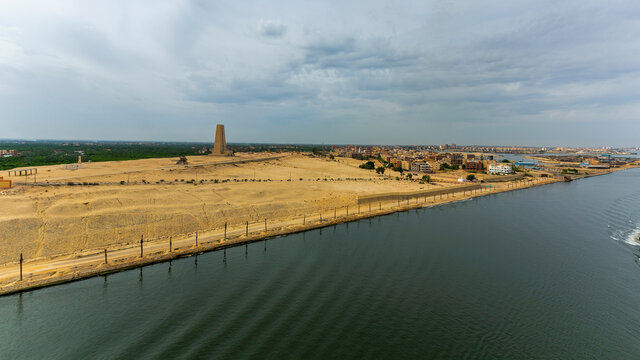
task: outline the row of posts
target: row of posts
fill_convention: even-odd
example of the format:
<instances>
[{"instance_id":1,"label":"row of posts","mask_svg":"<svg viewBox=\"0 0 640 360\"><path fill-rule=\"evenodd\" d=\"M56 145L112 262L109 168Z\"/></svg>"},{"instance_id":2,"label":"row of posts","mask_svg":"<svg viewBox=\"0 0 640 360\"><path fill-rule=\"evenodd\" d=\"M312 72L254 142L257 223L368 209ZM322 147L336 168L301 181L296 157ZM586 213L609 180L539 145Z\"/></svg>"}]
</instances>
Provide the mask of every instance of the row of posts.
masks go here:
<instances>
[{"instance_id":1,"label":"row of posts","mask_svg":"<svg viewBox=\"0 0 640 360\"><path fill-rule=\"evenodd\" d=\"M140 258L144 258L144 235L141 235L140 242ZM20 281L23 281L23 264L24 260L22 252L20 255ZM228 223L225 221L224 228L223 242L227 240L227 233ZM169 237L169 252L173 252L173 245L172 236ZM106 248L104 250L104 263L108 265L108 252ZM249 236L249 222L247 221L245 225L245 236ZM477 194L477 189L473 189L471 190L463 190L463 194L466 195L467 191L472 195L475 190ZM198 233L196 230L195 237L195 246L198 247ZM267 224L267 219L264 219L264 231L268 231ZM334 208L334 219L337 219L337 208ZM306 213L303 216L303 225L306 225ZM380 200L379 203L378 210L382 210L382 203ZM349 216L349 207L346 205L346 215ZM361 205L358 203L358 213L361 213ZM455 192L446 193L448 199L450 193L455 197ZM481 187L479 191L486 191L487 187ZM371 212L371 201L368 205L369 212ZM322 222L322 213L319 213L320 222ZM427 195L424 195L424 201L427 202ZM433 195L433 201L435 201L437 195ZM441 200L444 194L442 193L439 195ZM418 202L418 197L415 197L416 205ZM400 201L398 198L398 206L401 206ZM406 199L408 205L410 200L411 199Z\"/></svg>"}]
</instances>

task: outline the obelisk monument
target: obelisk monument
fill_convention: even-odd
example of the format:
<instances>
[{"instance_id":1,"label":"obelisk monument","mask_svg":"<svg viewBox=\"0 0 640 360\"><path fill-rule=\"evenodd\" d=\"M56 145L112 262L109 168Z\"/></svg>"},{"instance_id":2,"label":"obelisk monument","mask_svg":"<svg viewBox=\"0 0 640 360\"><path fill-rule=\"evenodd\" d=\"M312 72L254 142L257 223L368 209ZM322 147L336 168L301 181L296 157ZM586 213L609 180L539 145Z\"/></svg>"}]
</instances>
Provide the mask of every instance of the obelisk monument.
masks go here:
<instances>
[{"instance_id":1,"label":"obelisk monument","mask_svg":"<svg viewBox=\"0 0 640 360\"><path fill-rule=\"evenodd\" d=\"M212 155L226 156L230 156L231 152L226 149L225 129L223 124L217 124L214 142L214 146L212 151Z\"/></svg>"}]
</instances>

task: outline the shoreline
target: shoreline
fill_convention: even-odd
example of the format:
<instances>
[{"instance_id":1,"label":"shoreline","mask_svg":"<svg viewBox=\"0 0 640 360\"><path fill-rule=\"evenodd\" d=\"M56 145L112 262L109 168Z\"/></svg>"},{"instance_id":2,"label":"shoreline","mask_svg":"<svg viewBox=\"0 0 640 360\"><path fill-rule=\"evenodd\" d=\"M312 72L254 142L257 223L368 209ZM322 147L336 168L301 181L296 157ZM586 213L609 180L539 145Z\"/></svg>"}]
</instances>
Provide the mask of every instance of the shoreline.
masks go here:
<instances>
[{"instance_id":1,"label":"shoreline","mask_svg":"<svg viewBox=\"0 0 640 360\"><path fill-rule=\"evenodd\" d=\"M198 243L197 233L195 239L196 246L189 246L195 237L187 237L176 242L179 246L166 251L166 244L158 242L147 244L150 249L140 258L137 254L139 250L135 244L112 250L112 254L121 253L120 257L112 255L116 260L102 262L103 251L81 254L63 256L45 260L38 260L25 265L34 268L30 274L28 271L21 282L17 277L12 280L0 282L0 296L7 296L51 286L59 285L99 276L104 276L119 272L176 259L248 244L272 238L336 225L415 209L427 208L469 200L478 197L562 182L556 178L538 178L537 182L533 181L517 182L513 186L487 187L474 191L463 192L461 196L456 196L456 191L446 194L447 198L436 199L435 194L432 201L415 199L399 200L397 206L393 200L391 206L382 207L380 201L380 208L357 213L347 213L339 216L329 217L316 216L304 217L302 225L298 222L302 219L291 219L271 225L273 229L249 232L249 223L244 232L244 226L240 229L236 228L229 231L230 235L222 238L221 233L210 234L201 238L202 242ZM627 168L619 168L617 170L577 177L575 179L607 174ZM34 276L33 272L47 270L47 266L54 266L44 273ZM14 264L7 267L15 268L16 273L18 266ZM253 227L263 225L254 223Z\"/></svg>"}]
</instances>

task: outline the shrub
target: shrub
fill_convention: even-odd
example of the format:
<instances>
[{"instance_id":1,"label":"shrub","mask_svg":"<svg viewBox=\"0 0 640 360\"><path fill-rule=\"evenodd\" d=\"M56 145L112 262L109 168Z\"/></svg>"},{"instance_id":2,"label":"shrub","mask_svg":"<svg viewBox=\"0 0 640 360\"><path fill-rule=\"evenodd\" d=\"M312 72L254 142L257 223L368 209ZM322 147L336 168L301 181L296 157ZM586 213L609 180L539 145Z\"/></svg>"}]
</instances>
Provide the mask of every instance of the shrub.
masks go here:
<instances>
[{"instance_id":1,"label":"shrub","mask_svg":"<svg viewBox=\"0 0 640 360\"><path fill-rule=\"evenodd\" d=\"M363 169L366 169L371 170L375 169L375 163L372 161L367 161L367 162L360 165L359 167Z\"/></svg>"}]
</instances>

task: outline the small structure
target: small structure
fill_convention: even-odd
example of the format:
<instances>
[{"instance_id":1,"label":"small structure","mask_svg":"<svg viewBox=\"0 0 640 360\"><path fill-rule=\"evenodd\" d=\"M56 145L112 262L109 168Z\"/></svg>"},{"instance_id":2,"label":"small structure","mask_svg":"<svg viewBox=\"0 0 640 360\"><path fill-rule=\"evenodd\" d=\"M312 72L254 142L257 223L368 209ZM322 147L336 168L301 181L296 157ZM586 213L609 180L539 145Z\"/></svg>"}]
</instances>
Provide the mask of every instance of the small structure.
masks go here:
<instances>
[{"instance_id":1,"label":"small structure","mask_svg":"<svg viewBox=\"0 0 640 360\"><path fill-rule=\"evenodd\" d=\"M188 165L188 161L186 157L187 156L181 156L177 162L176 161L176 165Z\"/></svg>"},{"instance_id":2,"label":"small structure","mask_svg":"<svg viewBox=\"0 0 640 360\"><path fill-rule=\"evenodd\" d=\"M536 164L535 162L529 161L518 161L514 163L516 164L514 165L519 166L535 166Z\"/></svg>"},{"instance_id":3,"label":"small structure","mask_svg":"<svg viewBox=\"0 0 640 360\"><path fill-rule=\"evenodd\" d=\"M0 177L0 189L12 188L12 181L10 180L4 180L3 177Z\"/></svg>"},{"instance_id":4,"label":"small structure","mask_svg":"<svg viewBox=\"0 0 640 360\"><path fill-rule=\"evenodd\" d=\"M65 170L69 170L73 171L74 170L83 169L84 167L85 166L81 163L74 163L72 164L65 164L64 167Z\"/></svg>"},{"instance_id":5,"label":"small structure","mask_svg":"<svg viewBox=\"0 0 640 360\"><path fill-rule=\"evenodd\" d=\"M18 176L25 176L36 175L37 173L37 168L26 168L28 169L14 170L9 170L8 172L8 176Z\"/></svg>"}]
</instances>

